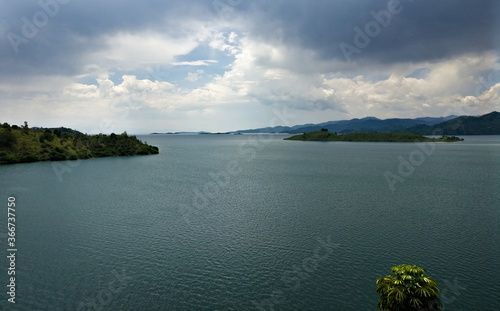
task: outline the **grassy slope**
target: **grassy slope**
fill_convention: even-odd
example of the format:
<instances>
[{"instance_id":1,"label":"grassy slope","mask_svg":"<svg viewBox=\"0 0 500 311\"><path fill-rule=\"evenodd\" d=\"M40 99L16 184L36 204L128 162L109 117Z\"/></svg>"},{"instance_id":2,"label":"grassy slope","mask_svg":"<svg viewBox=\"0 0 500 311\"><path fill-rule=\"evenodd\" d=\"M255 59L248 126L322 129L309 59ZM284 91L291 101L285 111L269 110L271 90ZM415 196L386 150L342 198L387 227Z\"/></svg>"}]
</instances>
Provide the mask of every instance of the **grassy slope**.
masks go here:
<instances>
[{"instance_id":1,"label":"grassy slope","mask_svg":"<svg viewBox=\"0 0 500 311\"><path fill-rule=\"evenodd\" d=\"M316 132L311 132L293 136L285 139L286 140L315 141L353 141L362 142L360 141L369 142L415 142L438 141L460 141L461 139L454 137L444 137L436 139L428 138L420 135L407 133L356 133L342 134L340 135L326 131L314 131Z\"/></svg>"},{"instance_id":2,"label":"grassy slope","mask_svg":"<svg viewBox=\"0 0 500 311\"><path fill-rule=\"evenodd\" d=\"M30 162L56 160L74 160L100 157L151 154L156 154L159 152L157 147L150 146L141 142L134 136L129 136L125 133L120 135L96 135L90 136L74 131L60 134L56 131L58 135L54 134L54 130L40 130L6 127L5 125L0 127L0 164Z\"/></svg>"}]
</instances>

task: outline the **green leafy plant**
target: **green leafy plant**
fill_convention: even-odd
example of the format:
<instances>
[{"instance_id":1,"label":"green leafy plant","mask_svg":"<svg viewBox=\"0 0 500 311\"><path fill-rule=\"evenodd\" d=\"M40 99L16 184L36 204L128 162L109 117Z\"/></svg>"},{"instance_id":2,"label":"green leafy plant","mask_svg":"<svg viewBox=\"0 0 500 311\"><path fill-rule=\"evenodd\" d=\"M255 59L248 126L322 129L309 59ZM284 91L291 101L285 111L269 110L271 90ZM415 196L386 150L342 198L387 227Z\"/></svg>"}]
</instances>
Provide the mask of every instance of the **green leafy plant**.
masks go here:
<instances>
[{"instance_id":1,"label":"green leafy plant","mask_svg":"<svg viewBox=\"0 0 500 311\"><path fill-rule=\"evenodd\" d=\"M438 296L439 291L437 282L430 278L424 275L426 269L412 265L408 265L404 264L390 268L394 275L383 276L376 279L377 286L376 291L380 296L377 307L379 310L396 311L428 311L441 310L442 304Z\"/></svg>"}]
</instances>

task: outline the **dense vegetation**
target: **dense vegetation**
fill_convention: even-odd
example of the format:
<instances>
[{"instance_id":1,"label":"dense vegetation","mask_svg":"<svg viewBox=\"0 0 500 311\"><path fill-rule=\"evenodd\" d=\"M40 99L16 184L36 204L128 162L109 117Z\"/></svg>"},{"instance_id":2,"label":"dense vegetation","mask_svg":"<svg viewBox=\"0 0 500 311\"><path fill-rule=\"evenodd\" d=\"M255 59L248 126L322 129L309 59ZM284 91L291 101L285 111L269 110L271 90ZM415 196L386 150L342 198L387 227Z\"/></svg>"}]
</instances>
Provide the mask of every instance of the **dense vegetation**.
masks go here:
<instances>
[{"instance_id":1,"label":"dense vegetation","mask_svg":"<svg viewBox=\"0 0 500 311\"><path fill-rule=\"evenodd\" d=\"M65 128L45 129L30 129L25 121L25 125L21 127L15 125L11 126L6 123L0 125L0 164L17 163L41 161L73 160L113 156L127 156L138 155L159 154L158 148L142 142L134 136L128 136L126 132L119 135L114 134L108 135L101 134L97 135L87 135L80 132Z\"/></svg>"},{"instance_id":2,"label":"dense vegetation","mask_svg":"<svg viewBox=\"0 0 500 311\"><path fill-rule=\"evenodd\" d=\"M462 116L433 126L425 125L419 125L408 128L408 132L424 135L500 135L500 112L493 112L479 117L471 116Z\"/></svg>"},{"instance_id":3,"label":"dense vegetation","mask_svg":"<svg viewBox=\"0 0 500 311\"><path fill-rule=\"evenodd\" d=\"M323 130L296 135L285 139L286 140L316 141L351 141L362 142L360 141L369 142L423 142L442 141L446 142L459 141L464 140L460 138L444 136L436 139L422 136L417 134L405 133L356 133L342 134L332 133L325 129Z\"/></svg>"},{"instance_id":4,"label":"dense vegetation","mask_svg":"<svg viewBox=\"0 0 500 311\"><path fill-rule=\"evenodd\" d=\"M412 265L402 265L392 267L391 271L394 275L383 276L376 279L377 286L376 291L380 296L377 308L380 310L395 311L404 311L433 310L439 311L443 306L438 296L439 294L438 283L431 278L425 276L425 269Z\"/></svg>"}]
</instances>

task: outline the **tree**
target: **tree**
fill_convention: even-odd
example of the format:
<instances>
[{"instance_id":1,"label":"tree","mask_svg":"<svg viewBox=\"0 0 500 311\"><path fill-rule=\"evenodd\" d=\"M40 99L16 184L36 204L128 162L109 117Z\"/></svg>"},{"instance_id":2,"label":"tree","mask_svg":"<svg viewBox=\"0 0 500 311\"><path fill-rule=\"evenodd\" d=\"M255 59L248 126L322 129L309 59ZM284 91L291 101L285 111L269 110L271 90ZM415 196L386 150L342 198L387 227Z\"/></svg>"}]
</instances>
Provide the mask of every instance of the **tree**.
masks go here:
<instances>
[{"instance_id":1,"label":"tree","mask_svg":"<svg viewBox=\"0 0 500 311\"><path fill-rule=\"evenodd\" d=\"M21 128L23 128L23 132L24 134L28 134L29 133L29 129L28 122L26 121L24 121L24 126Z\"/></svg>"},{"instance_id":2,"label":"tree","mask_svg":"<svg viewBox=\"0 0 500 311\"><path fill-rule=\"evenodd\" d=\"M412 265L403 264L390 268L395 275L383 276L376 279L377 286L376 291L380 296L377 307L379 310L396 311L439 311L442 307L442 303L438 297L439 291L437 282L428 277L424 276L425 269Z\"/></svg>"},{"instance_id":3,"label":"tree","mask_svg":"<svg viewBox=\"0 0 500 311\"><path fill-rule=\"evenodd\" d=\"M60 138L62 133L61 130L62 129L55 129L53 132L53 134L57 136L59 138Z\"/></svg>"},{"instance_id":4,"label":"tree","mask_svg":"<svg viewBox=\"0 0 500 311\"><path fill-rule=\"evenodd\" d=\"M0 131L0 147L8 147L6 148L13 146L17 141L17 139L16 136L10 131L10 127L8 130L6 129L2 131Z\"/></svg>"},{"instance_id":5,"label":"tree","mask_svg":"<svg viewBox=\"0 0 500 311\"><path fill-rule=\"evenodd\" d=\"M46 129L43 134L40 141L42 142L42 140L48 140L46 141L52 142L54 140L54 136L51 130L50 129Z\"/></svg>"}]
</instances>

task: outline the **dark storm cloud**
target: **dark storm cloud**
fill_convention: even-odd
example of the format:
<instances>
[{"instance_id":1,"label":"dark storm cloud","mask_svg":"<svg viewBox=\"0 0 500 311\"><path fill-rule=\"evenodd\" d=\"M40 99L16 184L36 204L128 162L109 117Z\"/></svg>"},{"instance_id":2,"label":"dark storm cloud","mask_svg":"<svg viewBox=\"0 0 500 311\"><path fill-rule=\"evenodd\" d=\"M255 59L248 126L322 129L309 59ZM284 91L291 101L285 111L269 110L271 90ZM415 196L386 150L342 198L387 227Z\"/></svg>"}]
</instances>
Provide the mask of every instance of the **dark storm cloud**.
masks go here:
<instances>
[{"instance_id":1,"label":"dark storm cloud","mask_svg":"<svg viewBox=\"0 0 500 311\"><path fill-rule=\"evenodd\" d=\"M367 62L411 62L442 59L470 52L481 52L494 49L499 37L498 21L500 8L498 1L490 0L392 1L379 1L367 0L349 1L305 0L301 1L279 0L269 1L265 0L245 1L240 0L190 1L183 0L165 1L157 0L140 2L115 0L107 1L42 0L38 1L2 1L0 5L0 75L49 74L56 73L66 75L78 73L85 65L85 55L104 48L107 43L99 40L104 34L111 35L120 31L137 32L143 30L149 30L176 36L184 35L175 22L181 20L226 21L243 30L246 35L272 43L276 42L303 47L315 51L319 57L328 60ZM367 35L366 25L371 25L372 36ZM390 11L389 6L399 13L383 14ZM382 22L373 16L373 12L377 13ZM355 27L364 34L357 34Z\"/></svg>"},{"instance_id":2,"label":"dark storm cloud","mask_svg":"<svg viewBox=\"0 0 500 311\"><path fill-rule=\"evenodd\" d=\"M0 72L12 75L31 73L39 74L48 73L68 74L78 72L81 66L86 65L82 61L82 56L103 47L107 43L97 40L98 36L124 31L134 32L147 29L169 32L163 28L169 19L188 18L201 18L215 14L209 2L202 6L193 1L150 1L146 2L124 1L82 1L60 0L43 0L26 2L12 1L0 3L0 31L2 36L0 46Z\"/></svg>"},{"instance_id":3,"label":"dark storm cloud","mask_svg":"<svg viewBox=\"0 0 500 311\"><path fill-rule=\"evenodd\" d=\"M265 40L281 40L315 50L322 58L346 61L346 50L353 61L400 62L431 61L455 56L470 52L482 52L494 49L499 40L500 32L498 25L500 6L498 1L488 0L467 0L419 1L415 0L385 1L362 0L358 1L282 1L261 1L253 5L256 16L259 22L254 24L253 33Z\"/></svg>"}]
</instances>

